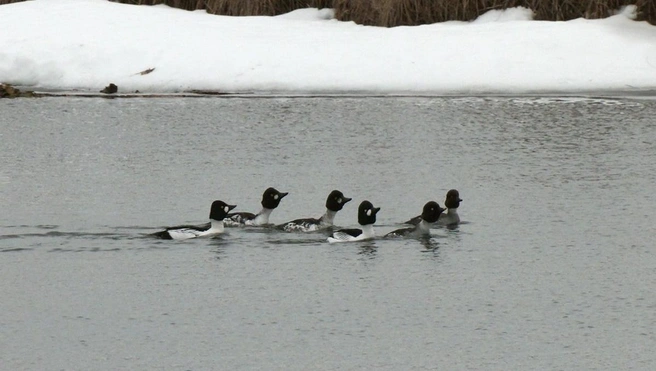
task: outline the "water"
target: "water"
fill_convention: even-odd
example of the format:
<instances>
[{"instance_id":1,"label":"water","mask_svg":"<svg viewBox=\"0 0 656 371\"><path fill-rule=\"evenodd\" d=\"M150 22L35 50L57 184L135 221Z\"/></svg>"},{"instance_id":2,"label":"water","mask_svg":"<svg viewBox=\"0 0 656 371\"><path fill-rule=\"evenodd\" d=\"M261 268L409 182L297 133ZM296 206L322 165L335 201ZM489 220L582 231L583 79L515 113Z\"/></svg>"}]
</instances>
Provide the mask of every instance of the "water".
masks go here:
<instances>
[{"instance_id":1,"label":"water","mask_svg":"<svg viewBox=\"0 0 656 371\"><path fill-rule=\"evenodd\" d=\"M211 99L28 99L0 101L0 365L7 370L52 370L367 369L390 370L461 369L655 369L656 263L653 244L656 188L656 100L646 99L524 98L329 98ZM258 211L261 194L269 185L290 193L272 215L273 223L322 214L325 196L335 187L354 199L335 218L338 226L355 227L358 202L368 199L382 208L376 225L379 236L400 226L396 224L419 213L424 203L432 198L442 204L447 189L458 188L464 201L459 212L465 223L455 229L434 229L429 240L384 240L330 246L322 233L292 234L256 229L232 229L222 238L163 242L145 236L162 226L205 222L214 198L237 204L242 211Z\"/></svg>"}]
</instances>

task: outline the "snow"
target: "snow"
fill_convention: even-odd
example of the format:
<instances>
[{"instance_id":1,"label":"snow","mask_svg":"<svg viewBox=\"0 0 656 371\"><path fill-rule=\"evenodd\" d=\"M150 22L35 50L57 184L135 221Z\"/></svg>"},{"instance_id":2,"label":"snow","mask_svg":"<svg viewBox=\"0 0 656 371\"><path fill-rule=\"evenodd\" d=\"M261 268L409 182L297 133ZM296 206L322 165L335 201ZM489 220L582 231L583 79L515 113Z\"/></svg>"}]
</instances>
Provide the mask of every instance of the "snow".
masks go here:
<instances>
[{"instance_id":1,"label":"snow","mask_svg":"<svg viewBox=\"0 0 656 371\"><path fill-rule=\"evenodd\" d=\"M656 89L656 26L634 21L635 7L629 6L608 19L559 22L534 21L530 10L519 8L491 11L471 22L453 22L409 27L379 28L334 20L331 9L303 9L276 17L232 17L211 15L201 11L190 12L163 6L141 6L120 4L102 0L36 0L0 6L0 81L37 90L77 90L97 92L111 82L119 86L119 92L181 92L193 90L211 90L228 92L295 93L458 94L618 91L645 91ZM148 75L139 72L154 68Z\"/></svg>"}]
</instances>

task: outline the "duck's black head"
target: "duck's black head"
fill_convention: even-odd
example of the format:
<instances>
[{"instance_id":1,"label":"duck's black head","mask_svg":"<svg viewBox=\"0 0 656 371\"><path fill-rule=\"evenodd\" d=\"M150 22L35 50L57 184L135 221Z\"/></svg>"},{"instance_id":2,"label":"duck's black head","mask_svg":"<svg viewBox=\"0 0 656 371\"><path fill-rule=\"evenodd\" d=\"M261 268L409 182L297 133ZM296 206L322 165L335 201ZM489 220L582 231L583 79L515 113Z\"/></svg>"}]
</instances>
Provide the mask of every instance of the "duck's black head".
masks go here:
<instances>
[{"instance_id":1,"label":"duck's black head","mask_svg":"<svg viewBox=\"0 0 656 371\"><path fill-rule=\"evenodd\" d=\"M365 225L374 224L376 221L376 215L381 208L375 208L371 202L364 200L360 205L358 211L358 223L361 225Z\"/></svg>"},{"instance_id":2,"label":"duck's black head","mask_svg":"<svg viewBox=\"0 0 656 371\"><path fill-rule=\"evenodd\" d=\"M445 201L445 207L448 208L458 208L460 204L460 202L464 201L460 198L459 193L456 189L452 189L447 192L447 193Z\"/></svg>"},{"instance_id":3,"label":"duck's black head","mask_svg":"<svg viewBox=\"0 0 656 371\"><path fill-rule=\"evenodd\" d=\"M440 207L438 203L434 201L430 201L425 204L422 211L421 218L425 221L429 223L433 223L437 221L440 215L445 209Z\"/></svg>"},{"instance_id":4,"label":"duck's black head","mask_svg":"<svg viewBox=\"0 0 656 371\"><path fill-rule=\"evenodd\" d=\"M270 186L263 194L261 204L264 208L273 209L277 208L282 198L289 194L287 193L283 193L278 191L274 188Z\"/></svg>"},{"instance_id":5,"label":"duck's black head","mask_svg":"<svg viewBox=\"0 0 656 371\"><path fill-rule=\"evenodd\" d=\"M341 192L337 190L333 190L328 196L326 200L326 204L325 205L327 209L337 212L343 208L344 204L345 204L353 199L344 196Z\"/></svg>"},{"instance_id":6,"label":"duck's black head","mask_svg":"<svg viewBox=\"0 0 656 371\"><path fill-rule=\"evenodd\" d=\"M222 201L217 200L212 203L210 212L209 217L210 219L215 220L222 221L227 215L230 211L236 207L236 205L229 205Z\"/></svg>"}]
</instances>

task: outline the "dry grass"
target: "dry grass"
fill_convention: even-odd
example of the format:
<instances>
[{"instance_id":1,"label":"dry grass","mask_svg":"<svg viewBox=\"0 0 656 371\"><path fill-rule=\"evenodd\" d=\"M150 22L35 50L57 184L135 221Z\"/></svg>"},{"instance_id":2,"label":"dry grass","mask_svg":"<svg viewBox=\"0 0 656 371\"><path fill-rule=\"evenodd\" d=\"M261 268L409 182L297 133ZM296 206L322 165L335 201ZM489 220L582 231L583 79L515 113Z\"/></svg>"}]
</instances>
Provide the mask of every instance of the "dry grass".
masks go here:
<instances>
[{"instance_id":1,"label":"dry grass","mask_svg":"<svg viewBox=\"0 0 656 371\"><path fill-rule=\"evenodd\" d=\"M233 0L206 0L206 8L209 13L215 14L239 16L260 15L277 15L286 13L297 9L311 7L323 8L331 6L331 1L299 0L241 0L237 1Z\"/></svg>"},{"instance_id":2,"label":"dry grass","mask_svg":"<svg viewBox=\"0 0 656 371\"><path fill-rule=\"evenodd\" d=\"M652 0L433 0L334 0L334 7L338 20L350 20L360 24L383 26L390 27L402 25L411 25L433 23L453 20L468 21L476 18L484 12L494 9L503 9L521 6L534 10L535 19L542 20L563 21L582 17L589 18L603 18L611 15L623 6L628 5L637 5L640 12L640 19L649 20L652 24L656 24L656 1Z\"/></svg>"},{"instance_id":3,"label":"dry grass","mask_svg":"<svg viewBox=\"0 0 656 371\"><path fill-rule=\"evenodd\" d=\"M189 10L202 9L206 9L208 13L215 14L237 16L264 15L277 15L286 13L296 9L309 7L324 8L332 6L332 0L120 0L116 2L140 5L148 5L165 4L174 7Z\"/></svg>"},{"instance_id":4,"label":"dry grass","mask_svg":"<svg viewBox=\"0 0 656 371\"><path fill-rule=\"evenodd\" d=\"M656 25L656 0L111 0L124 3L143 5L166 4L173 7L189 10L206 9L208 13L235 16L264 15L279 15L302 7L334 8L338 20L353 21L360 24L390 27L404 25L428 24L452 20L468 21L476 18L483 13L492 9L502 9L519 6L533 9L536 19L557 21L568 20L582 17L589 18L603 18L611 15L623 6L636 5L639 10L639 20L646 20ZM25 0L0 0L0 4L17 2Z\"/></svg>"}]
</instances>

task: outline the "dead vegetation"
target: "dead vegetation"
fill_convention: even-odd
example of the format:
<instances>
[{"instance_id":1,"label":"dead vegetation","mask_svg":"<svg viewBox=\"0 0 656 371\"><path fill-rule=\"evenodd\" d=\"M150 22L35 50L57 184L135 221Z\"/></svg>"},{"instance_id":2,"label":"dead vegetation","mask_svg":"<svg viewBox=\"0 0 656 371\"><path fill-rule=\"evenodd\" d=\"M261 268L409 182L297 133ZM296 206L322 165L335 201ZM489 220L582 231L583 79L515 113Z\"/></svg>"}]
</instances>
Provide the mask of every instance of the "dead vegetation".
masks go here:
<instances>
[{"instance_id":1,"label":"dead vegetation","mask_svg":"<svg viewBox=\"0 0 656 371\"><path fill-rule=\"evenodd\" d=\"M34 97L35 95L33 91L22 91L9 84L4 83L0 83L0 98L9 98L30 97Z\"/></svg>"},{"instance_id":2,"label":"dead vegetation","mask_svg":"<svg viewBox=\"0 0 656 371\"><path fill-rule=\"evenodd\" d=\"M353 21L358 24L388 27L427 24L452 20L469 21L492 9L503 9L520 6L532 9L537 20L563 21L582 17L591 19L609 17L625 5L635 5L638 9L638 20L646 20L656 26L656 0L111 0L127 4L144 5L164 4L174 7L189 10L205 9L208 13L234 16L277 15L301 8L333 8L337 19L345 21ZM0 0L0 4L18 2L24 0Z\"/></svg>"}]
</instances>

